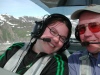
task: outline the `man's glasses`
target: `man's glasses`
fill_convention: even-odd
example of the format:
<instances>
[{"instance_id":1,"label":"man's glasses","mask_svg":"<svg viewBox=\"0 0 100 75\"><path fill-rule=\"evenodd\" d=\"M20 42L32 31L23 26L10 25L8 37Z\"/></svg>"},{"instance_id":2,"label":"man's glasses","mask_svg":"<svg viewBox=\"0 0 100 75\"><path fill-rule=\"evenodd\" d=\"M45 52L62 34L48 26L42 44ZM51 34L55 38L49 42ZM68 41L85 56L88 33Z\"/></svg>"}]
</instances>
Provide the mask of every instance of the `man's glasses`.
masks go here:
<instances>
[{"instance_id":1,"label":"man's glasses","mask_svg":"<svg viewBox=\"0 0 100 75\"><path fill-rule=\"evenodd\" d=\"M54 36L59 36L59 40L63 43L67 42L66 41L66 37L64 36L59 35L59 34L55 28L54 27L50 28L48 27L50 31L50 33Z\"/></svg>"},{"instance_id":2,"label":"man's glasses","mask_svg":"<svg viewBox=\"0 0 100 75\"><path fill-rule=\"evenodd\" d=\"M92 33L95 33L100 31L100 23L94 22L90 23L89 23L85 25L84 24L80 25L78 25L78 30L80 35L85 33L87 25L89 29Z\"/></svg>"}]
</instances>

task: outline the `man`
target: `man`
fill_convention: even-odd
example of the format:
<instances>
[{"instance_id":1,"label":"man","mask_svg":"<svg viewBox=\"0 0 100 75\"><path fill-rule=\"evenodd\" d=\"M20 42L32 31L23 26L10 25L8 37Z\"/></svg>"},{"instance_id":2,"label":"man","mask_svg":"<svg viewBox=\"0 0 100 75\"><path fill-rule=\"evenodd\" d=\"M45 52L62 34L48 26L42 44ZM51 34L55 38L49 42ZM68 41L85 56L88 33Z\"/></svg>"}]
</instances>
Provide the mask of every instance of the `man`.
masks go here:
<instances>
[{"instance_id":1,"label":"man","mask_svg":"<svg viewBox=\"0 0 100 75\"><path fill-rule=\"evenodd\" d=\"M74 21L74 19L79 19L79 22L77 26L75 31L76 31L75 33L76 39L80 41L83 46L86 46L86 50L82 51L79 51L72 54L68 59L69 70L70 75L100 75L99 71L100 73L100 5L89 5L91 6L87 6L85 9L81 9L74 12L71 16L71 17Z\"/></svg>"},{"instance_id":2,"label":"man","mask_svg":"<svg viewBox=\"0 0 100 75\"><path fill-rule=\"evenodd\" d=\"M68 18L63 15L59 14L50 14L52 15L48 15L47 18L43 19L42 21L36 22L36 25L33 30L32 35L30 42L28 44L26 43L18 43L14 44L10 47L8 49L2 56L1 54L0 61L0 66L5 69L23 75L68 75L68 66L66 56L61 53L68 48L69 44L69 39L71 34L71 30L72 26L71 23ZM34 37L34 40L31 39L33 39ZM32 42L33 40L33 44Z\"/></svg>"}]
</instances>

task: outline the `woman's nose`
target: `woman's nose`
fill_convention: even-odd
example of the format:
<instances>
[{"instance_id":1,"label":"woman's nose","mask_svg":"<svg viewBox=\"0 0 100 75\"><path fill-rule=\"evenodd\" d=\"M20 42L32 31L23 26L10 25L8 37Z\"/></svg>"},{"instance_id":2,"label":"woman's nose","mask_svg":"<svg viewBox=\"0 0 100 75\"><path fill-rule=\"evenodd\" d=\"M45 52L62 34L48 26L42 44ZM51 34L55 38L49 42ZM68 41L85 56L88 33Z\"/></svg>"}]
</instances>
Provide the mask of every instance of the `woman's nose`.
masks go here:
<instances>
[{"instance_id":1,"label":"woman's nose","mask_svg":"<svg viewBox=\"0 0 100 75\"><path fill-rule=\"evenodd\" d=\"M55 42L59 42L60 38L60 36L54 36L53 39Z\"/></svg>"}]
</instances>

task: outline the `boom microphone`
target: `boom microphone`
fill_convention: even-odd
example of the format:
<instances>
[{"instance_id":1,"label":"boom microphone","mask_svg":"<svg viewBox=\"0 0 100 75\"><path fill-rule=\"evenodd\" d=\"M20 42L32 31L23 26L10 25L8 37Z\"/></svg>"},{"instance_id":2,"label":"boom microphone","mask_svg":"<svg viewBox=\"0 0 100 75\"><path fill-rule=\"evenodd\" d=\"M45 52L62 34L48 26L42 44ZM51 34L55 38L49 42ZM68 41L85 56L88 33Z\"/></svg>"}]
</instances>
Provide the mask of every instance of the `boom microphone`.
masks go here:
<instances>
[{"instance_id":1,"label":"boom microphone","mask_svg":"<svg viewBox=\"0 0 100 75\"><path fill-rule=\"evenodd\" d=\"M88 46L90 44L100 44L100 42L71 42L74 43L81 43L82 46Z\"/></svg>"},{"instance_id":2,"label":"boom microphone","mask_svg":"<svg viewBox=\"0 0 100 75\"><path fill-rule=\"evenodd\" d=\"M81 45L84 46L88 46L90 44L100 44L100 42L81 42Z\"/></svg>"},{"instance_id":3,"label":"boom microphone","mask_svg":"<svg viewBox=\"0 0 100 75\"><path fill-rule=\"evenodd\" d=\"M83 46L87 46L91 43L87 42L81 42L81 45Z\"/></svg>"},{"instance_id":4,"label":"boom microphone","mask_svg":"<svg viewBox=\"0 0 100 75\"><path fill-rule=\"evenodd\" d=\"M47 42L51 42L51 39L49 38L39 38L39 39L44 41Z\"/></svg>"}]
</instances>

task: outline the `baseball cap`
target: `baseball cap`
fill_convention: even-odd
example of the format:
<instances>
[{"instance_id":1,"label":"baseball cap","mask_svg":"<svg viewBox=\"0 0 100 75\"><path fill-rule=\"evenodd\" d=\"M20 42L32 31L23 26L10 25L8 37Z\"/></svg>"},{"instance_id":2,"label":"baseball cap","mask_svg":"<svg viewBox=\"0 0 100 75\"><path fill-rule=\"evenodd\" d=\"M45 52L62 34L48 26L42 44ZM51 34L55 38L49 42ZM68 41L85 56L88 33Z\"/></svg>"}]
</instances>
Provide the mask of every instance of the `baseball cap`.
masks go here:
<instances>
[{"instance_id":1,"label":"baseball cap","mask_svg":"<svg viewBox=\"0 0 100 75\"><path fill-rule=\"evenodd\" d=\"M74 19L79 19L80 13L84 11L89 11L97 13L100 13L100 5L93 4L91 5L87 6L83 9L76 10L73 14L72 12L71 19L76 20Z\"/></svg>"}]
</instances>

